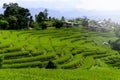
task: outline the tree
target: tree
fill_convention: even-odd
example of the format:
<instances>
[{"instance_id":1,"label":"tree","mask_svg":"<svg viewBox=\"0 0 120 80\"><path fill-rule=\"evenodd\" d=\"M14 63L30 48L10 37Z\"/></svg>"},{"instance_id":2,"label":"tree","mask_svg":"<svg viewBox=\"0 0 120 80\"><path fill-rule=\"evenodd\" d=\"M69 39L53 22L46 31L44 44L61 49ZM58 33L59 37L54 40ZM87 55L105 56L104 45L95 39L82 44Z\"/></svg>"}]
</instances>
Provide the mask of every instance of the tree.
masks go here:
<instances>
[{"instance_id":1,"label":"tree","mask_svg":"<svg viewBox=\"0 0 120 80\"><path fill-rule=\"evenodd\" d=\"M18 15L16 15L18 19L18 23L19 21L18 26L19 26L18 29L20 29L27 28L29 24L29 20L31 19L29 19L31 15L28 9L22 8L20 8L18 12Z\"/></svg>"},{"instance_id":2,"label":"tree","mask_svg":"<svg viewBox=\"0 0 120 80\"><path fill-rule=\"evenodd\" d=\"M47 20L48 20L48 10L46 9L43 11L44 15L44 19Z\"/></svg>"},{"instance_id":3,"label":"tree","mask_svg":"<svg viewBox=\"0 0 120 80\"><path fill-rule=\"evenodd\" d=\"M18 11L20 8L17 3L10 3L8 4L4 3L3 5L3 9L5 9L4 14L5 17L9 17L10 15L14 16L18 14Z\"/></svg>"},{"instance_id":4,"label":"tree","mask_svg":"<svg viewBox=\"0 0 120 80\"><path fill-rule=\"evenodd\" d=\"M116 37L120 38L120 27L116 27L115 29L115 33Z\"/></svg>"},{"instance_id":5,"label":"tree","mask_svg":"<svg viewBox=\"0 0 120 80\"><path fill-rule=\"evenodd\" d=\"M42 21L47 21L48 19L48 10L46 8L43 12L39 12L39 14L34 17L36 17L36 21L39 23L44 22Z\"/></svg>"},{"instance_id":6,"label":"tree","mask_svg":"<svg viewBox=\"0 0 120 80\"><path fill-rule=\"evenodd\" d=\"M41 12L37 15L36 16L36 21L39 23L43 22L45 19L44 13L42 12Z\"/></svg>"},{"instance_id":7,"label":"tree","mask_svg":"<svg viewBox=\"0 0 120 80\"><path fill-rule=\"evenodd\" d=\"M33 18L34 17L30 16L28 26L30 26L31 27L33 22L34 22Z\"/></svg>"},{"instance_id":8,"label":"tree","mask_svg":"<svg viewBox=\"0 0 120 80\"><path fill-rule=\"evenodd\" d=\"M83 28L84 27L88 27L88 20L90 20L86 17L84 17L82 21Z\"/></svg>"},{"instance_id":9,"label":"tree","mask_svg":"<svg viewBox=\"0 0 120 80\"><path fill-rule=\"evenodd\" d=\"M61 22L62 20L64 23L65 19L63 15L61 18Z\"/></svg>"},{"instance_id":10,"label":"tree","mask_svg":"<svg viewBox=\"0 0 120 80\"><path fill-rule=\"evenodd\" d=\"M14 15L14 21L16 17L17 20L17 28L13 28L16 29L18 29L27 28L28 26L29 19L31 15L28 9L21 7L16 3L10 3L8 4L4 3L3 6L4 10L5 8L4 13L4 17L7 18L11 18L12 20ZM12 23L9 21L7 21L11 23L9 23L10 25L10 29L13 29L12 25L11 27ZM11 17L12 15L12 18ZM8 19L8 20L9 20L10 19Z\"/></svg>"},{"instance_id":11,"label":"tree","mask_svg":"<svg viewBox=\"0 0 120 80\"><path fill-rule=\"evenodd\" d=\"M49 17L48 20L51 21L52 21L52 17Z\"/></svg>"},{"instance_id":12,"label":"tree","mask_svg":"<svg viewBox=\"0 0 120 80\"><path fill-rule=\"evenodd\" d=\"M39 12L39 14L37 15L35 15L36 21L39 25L39 27L43 28L41 29L46 29L47 28L47 24L46 21L48 21L48 10L46 8L43 12Z\"/></svg>"}]
</instances>

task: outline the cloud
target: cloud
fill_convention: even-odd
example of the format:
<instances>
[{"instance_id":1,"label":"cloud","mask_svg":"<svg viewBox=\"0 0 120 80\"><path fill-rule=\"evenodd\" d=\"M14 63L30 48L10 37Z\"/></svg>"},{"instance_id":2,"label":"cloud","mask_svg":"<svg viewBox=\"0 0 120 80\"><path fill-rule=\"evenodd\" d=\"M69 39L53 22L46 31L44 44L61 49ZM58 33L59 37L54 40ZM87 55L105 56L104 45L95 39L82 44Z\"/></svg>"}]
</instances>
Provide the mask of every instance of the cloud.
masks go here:
<instances>
[{"instance_id":1,"label":"cloud","mask_svg":"<svg viewBox=\"0 0 120 80\"><path fill-rule=\"evenodd\" d=\"M20 0L23 1L30 1L28 2L33 1L39 1L37 0Z\"/></svg>"},{"instance_id":2,"label":"cloud","mask_svg":"<svg viewBox=\"0 0 120 80\"><path fill-rule=\"evenodd\" d=\"M18 1L14 0L0 0L0 8L2 8L4 2L5 3L16 2Z\"/></svg>"},{"instance_id":3,"label":"cloud","mask_svg":"<svg viewBox=\"0 0 120 80\"><path fill-rule=\"evenodd\" d=\"M82 2L79 6L79 4L76 5L76 8L82 8L90 10L102 10L106 11L106 10L110 11L115 10L120 10L120 0L82 0Z\"/></svg>"},{"instance_id":4,"label":"cloud","mask_svg":"<svg viewBox=\"0 0 120 80\"><path fill-rule=\"evenodd\" d=\"M105 10L103 11L110 10L108 11L116 10L120 10L120 0L1 0L0 3L0 7L2 7L3 3L16 2L21 6L29 8L33 7L31 8L41 8L41 7L53 9L64 10L76 9L80 10L80 9L95 10Z\"/></svg>"}]
</instances>

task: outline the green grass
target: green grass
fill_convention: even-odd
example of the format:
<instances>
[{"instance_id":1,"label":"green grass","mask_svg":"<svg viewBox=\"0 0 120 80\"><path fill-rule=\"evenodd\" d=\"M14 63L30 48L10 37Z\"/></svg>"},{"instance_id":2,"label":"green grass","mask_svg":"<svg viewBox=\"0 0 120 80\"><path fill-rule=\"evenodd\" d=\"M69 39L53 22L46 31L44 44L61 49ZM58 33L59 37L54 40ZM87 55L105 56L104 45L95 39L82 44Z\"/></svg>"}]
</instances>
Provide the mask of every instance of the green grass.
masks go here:
<instances>
[{"instance_id":1,"label":"green grass","mask_svg":"<svg viewBox=\"0 0 120 80\"><path fill-rule=\"evenodd\" d=\"M77 54L79 55L75 55L73 58L73 60L72 60L68 63L66 63L62 65L61 64L61 68L66 69L79 67L80 66L83 55L81 54Z\"/></svg>"},{"instance_id":2,"label":"green grass","mask_svg":"<svg viewBox=\"0 0 120 80\"><path fill-rule=\"evenodd\" d=\"M120 75L120 73L118 69L120 68L119 58L119 54L118 52L111 49L110 45L103 45L103 41L104 42L111 40L113 41L117 39L113 33L114 32L102 33L98 32L94 32L87 30L84 29L80 27L73 27L75 28L63 29L59 29L39 30L24 30L18 31L14 30L0 30L0 56L4 57L2 68L7 68L5 69L1 69L0 72L0 79L3 80L119 80L120 78L118 75ZM49 70L50 69L45 69L45 67L50 60L57 64L57 65L59 69L55 69ZM22 68L20 69L15 69L17 68Z\"/></svg>"},{"instance_id":3,"label":"green grass","mask_svg":"<svg viewBox=\"0 0 120 80\"><path fill-rule=\"evenodd\" d=\"M82 57L79 57L80 54L84 56L85 57L89 56L93 56L94 60L97 58L103 58L111 55L115 55L113 53L109 53L110 51L113 52L108 44L108 46L106 46L102 44L104 41L108 41L112 36L112 40L114 40L117 38L111 33L107 33L93 32L80 28L74 27L76 28L66 29L57 29L43 30L37 31L39 30L21 31L9 31L11 30L5 31L0 31L1 32L0 47L0 55L3 56L4 56L4 61L3 65L9 64L10 65L17 63L29 63L35 61L40 61L42 62L52 60L56 63L61 65L60 66L65 64L66 65L65 63L69 62L69 64L67 64L72 66L71 68L76 67L77 66L73 64L77 64L80 62L81 58ZM73 55L74 57L78 56L77 58L73 59L72 58ZM69 69L69 66L68 67Z\"/></svg>"},{"instance_id":4,"label":"green grass","mask_svg":"<svg viewBox=\"0 0 120 80\"><path fill-rule=\"evenodd\" d=\"M27 69L4 69L0 70L0 76L1 74L0 79L3 80L119 80L120 78L120 70L108 69L97 69L97 68L90 70L61 70L63 69L52 70L46 69L48 70L44 69L34 68L29 68Z\"/></svg>"}]
</instances>

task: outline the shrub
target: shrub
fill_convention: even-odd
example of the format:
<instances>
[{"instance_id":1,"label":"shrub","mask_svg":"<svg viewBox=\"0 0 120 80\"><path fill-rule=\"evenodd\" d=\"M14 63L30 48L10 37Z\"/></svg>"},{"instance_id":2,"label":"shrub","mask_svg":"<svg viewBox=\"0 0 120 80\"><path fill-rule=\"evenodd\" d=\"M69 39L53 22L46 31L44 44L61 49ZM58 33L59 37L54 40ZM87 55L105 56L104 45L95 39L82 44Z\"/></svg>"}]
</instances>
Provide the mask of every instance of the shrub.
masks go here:
<instances>
[{"instance_id":1,"label":"shrub","mask_svg":"<svg viewBox=\"0 0 120 80\"><path fill-rule=\"evenodd\" d=\"M42 30L43 30L47 29L47 23L46 22L42 22L41 25Z\"/></svg>"},{"instance_id":2,"label":"shrub","mask_svg":"<svg viewBox=\"0 0 120 80\"><path fill-rule=\"evenodd\" d=\"M37 22L33 22L30 27L37 29L40 29L40 27L38 23Z\"/></svg>"},{"instance_id":3,"label":"shrub","mask_svg":"<svg viewBox=\"0 0 120 80\"><path fill-rule=\"evenodd\" d=\"M8 29L9 25L9 23L5 20L0 20L0 29Z\"/></svg>"},{"instance_id":4,"label":"shrub","mask_svg":"<svg viewBox=\"0 0 120 80\"><path fill-rule=\"evenodd\" d=\"M54 26L57 28L61 28L63 26L63 22L59 20L55 20L53 23L53 27Z\"/></svg>"},{"instance_id":5,"label":"shrub","mask_svg":"<svg viewBox=\"0 0 120 80\"><path fill-rule=\"evenodd\" d=\"M120 50L120 39L117 40L111 43L111 48L114 50Z\"/></svg>"},{"instance_id":6,"label":"shrub","mask_svg":"<svg viewBox=\"0 0 120 80\"><path fill-rule=\"evenodd\" d=\"M56 69L57 67L57 66L54 62L50 61L49 61L46 67L46 69Z\"/></svg>"},{"instance_id":7,"label":"shrub","mask_svg":"<svg viewBox=\"0 0 120 80\"><path fill-rule=\"evenodd\" d=\"M50 21L46 21L43 23L45 23L47 27L52 27L53 25L54 24Z\"/></svg>"}]
</instances>

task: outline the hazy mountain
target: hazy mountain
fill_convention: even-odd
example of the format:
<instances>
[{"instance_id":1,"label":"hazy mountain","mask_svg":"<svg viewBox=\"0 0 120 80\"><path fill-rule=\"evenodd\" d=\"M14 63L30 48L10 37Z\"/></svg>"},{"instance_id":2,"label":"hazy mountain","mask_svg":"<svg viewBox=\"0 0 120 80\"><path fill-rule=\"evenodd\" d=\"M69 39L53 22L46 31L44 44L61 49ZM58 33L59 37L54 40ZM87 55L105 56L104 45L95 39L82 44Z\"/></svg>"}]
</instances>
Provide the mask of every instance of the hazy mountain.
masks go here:
<instances>
[{"instance_id":1,"label":"hazy mountain","mask_svg":"<svg viewBox=\"0 0 120 80\"><path fill-rule=\"evenodd\" d=\"M55 17L60 19L62 15L63 16L67 19L70 19L80 17L86 16L91 19L100 20L111 18L112 20L116 22L120 22L120 11L113 11L115 12L111 11L104 11L90 10L81 9L79 10L72 10L72 9L68 11L61 11L63 10L60 11L52 9L48 9L49 16ZM29 8L30 11L33 17L36 15L34 14L38 14L40 11L44 11L45 8ZM0 13L3 13L3 9L0 9Z\"/></svg>"},{"instance_id":2,"label":"hazy mountain","mask_svg":"<svg viewBox=\"0 0 120 80\"><path fill-rule=\"evenodd\" d=\"M111 11L104 11L90 10L83 10L85 9L75 10L64 11L60 11L49 9L48 8L49 16L57 17L55 18L61 18L61 16L63 16L68 19L80 17L86 16L91 19L100 20L111 18L113 20L111 21L120 22L120 11L113 11L115 12ZM44 10L44 8L31 8L29 9L32 15L38 14L39 12Z\"/></svg>"},{"instance_id":3,"label":"hazy mountain","mask_svg":"<svg viewBox=\"0 0 120 80\"><path fill-rule=\"evenodd\" d=\"M56 18L60 18L62 15L62 13L61 12L56 10L52 10L48 9L49 16L56 17ZM30 11L33 16L34 16L40 12L40 11L44 11L45 8L29 8Z\"/></svg>"}]
</instances>

